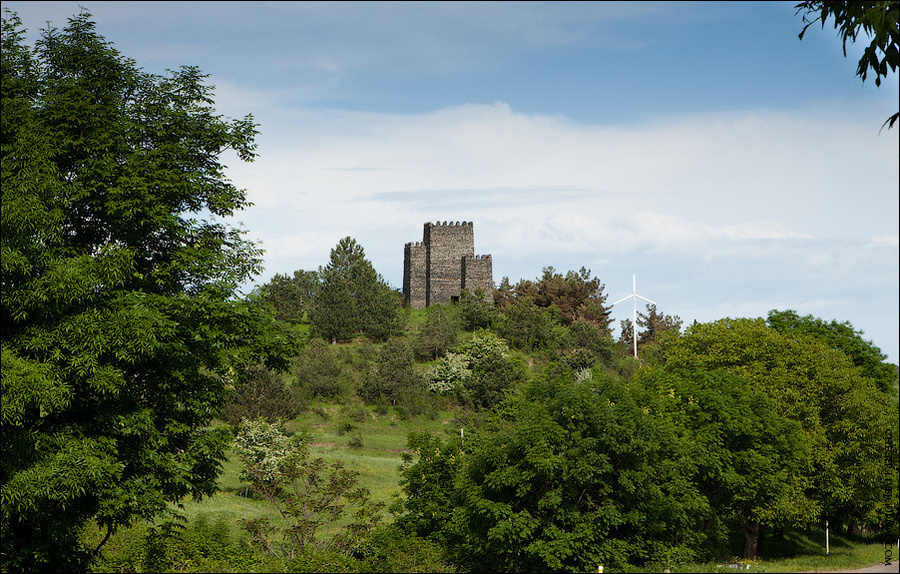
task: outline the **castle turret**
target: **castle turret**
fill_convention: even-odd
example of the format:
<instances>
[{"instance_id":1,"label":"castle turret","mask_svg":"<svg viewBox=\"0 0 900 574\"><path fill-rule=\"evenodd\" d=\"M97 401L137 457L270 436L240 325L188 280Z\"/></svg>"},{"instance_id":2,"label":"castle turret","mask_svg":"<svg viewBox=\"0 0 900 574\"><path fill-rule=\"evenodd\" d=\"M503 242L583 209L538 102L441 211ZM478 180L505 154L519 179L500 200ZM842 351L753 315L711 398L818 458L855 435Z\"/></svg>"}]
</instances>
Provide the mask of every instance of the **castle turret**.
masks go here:
<instances>
[{"instance_id":1,"label":"castle turret","mask_svg":"<svg viewBox=\"0 0 900 574\"><path fill-rule=\"evenodd\" d=\"M414 310L436 304L443 304L458 299L463 289L474 291L479 288L484 289L487 298L491 299L493 294L492 263L490 255L474 256L474 232L472 222L448 222L425 223L422 243L407 243L404 252L404 277L403 292L405 300Z\"/></svg>"}]
</instances>

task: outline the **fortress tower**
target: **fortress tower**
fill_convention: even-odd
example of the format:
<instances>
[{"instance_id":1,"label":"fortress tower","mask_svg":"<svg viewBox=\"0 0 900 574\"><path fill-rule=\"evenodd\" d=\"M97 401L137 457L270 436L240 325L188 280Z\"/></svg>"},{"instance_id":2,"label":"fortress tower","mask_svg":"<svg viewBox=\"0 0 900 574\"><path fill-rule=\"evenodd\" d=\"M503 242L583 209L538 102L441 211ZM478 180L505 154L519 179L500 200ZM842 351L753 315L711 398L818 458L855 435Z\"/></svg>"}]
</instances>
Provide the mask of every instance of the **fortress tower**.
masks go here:
<instances>
[{"instance_id":1,"label":"fortress tower","mask_svg":"<svg viewBox=\"0 0 900 574\"><path fill-rule=\"evenodd\" d=\"M424 225L423 241L405 244L403 291L405 301L415 310L435 304L449 303L459 298L461 291L467 289L473 292L479 288L484 290L486 299L491 300L493 294L492 261L490 255L475 255L473 224L469 222L446 222L433 224L429 222Z\"/></svg>"}]
</instances>

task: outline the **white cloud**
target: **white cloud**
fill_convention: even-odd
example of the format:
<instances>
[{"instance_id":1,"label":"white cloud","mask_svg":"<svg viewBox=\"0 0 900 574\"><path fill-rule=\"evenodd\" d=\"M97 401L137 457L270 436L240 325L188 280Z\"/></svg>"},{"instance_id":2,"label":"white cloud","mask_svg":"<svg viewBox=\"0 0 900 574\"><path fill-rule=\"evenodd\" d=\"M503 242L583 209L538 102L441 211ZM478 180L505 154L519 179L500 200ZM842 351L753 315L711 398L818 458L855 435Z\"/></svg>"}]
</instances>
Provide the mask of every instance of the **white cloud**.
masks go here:
<instances>
[{"instance_id":1,"label":"white cloud","mask_svg":"<svg viewBox=\"0 0 900 574\"><path fill-rule=\"evenodd\" d=\"M877 130L842 117L833 110L793 114L756 111L688 117L631 128L578 125L562 117L520 114L500 102L490 105L466 105L413 115L301 110L277 116L292 119L264 128L258 162L231 169L234 180L246 189L272 229L272 218L286 218L304 232L334 235L334 226L351 231L371 225L418 230L425 220L475 220L484 251L513 250L519 258L556 251L619 254L635 250L692 251L699 256L734 255L745 244L750 254L785 252L785 245L812 239L869 238L878 245L897 237L897 139L877 137Z\"/></svg>"}]
</instances>

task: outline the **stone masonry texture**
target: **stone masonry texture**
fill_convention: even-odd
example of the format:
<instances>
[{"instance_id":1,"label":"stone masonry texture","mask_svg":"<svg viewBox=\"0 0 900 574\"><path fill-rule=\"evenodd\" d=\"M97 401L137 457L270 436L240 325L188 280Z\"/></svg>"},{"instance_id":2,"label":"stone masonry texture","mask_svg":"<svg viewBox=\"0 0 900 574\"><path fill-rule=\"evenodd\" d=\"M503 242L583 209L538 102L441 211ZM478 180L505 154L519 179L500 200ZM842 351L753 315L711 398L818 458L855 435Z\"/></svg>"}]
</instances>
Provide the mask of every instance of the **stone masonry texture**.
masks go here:
<instances>
[{"instance_id":1,"label":"stone masonry texture","mask_svg":"<svg viewBox=\"0 0 900 574\"><path fill-rule=\"evenodd\" d=\"M420 309L435 304L446 304L458 298L463 290L467 289L473 292L479 288L484 290L486 299L492 300L493 286L491 255L475 255L473 223L469 222L424 223L423 242L406 243L404 251L403 293L405 302L414 309Z\"/></svg>"}]
</instances>

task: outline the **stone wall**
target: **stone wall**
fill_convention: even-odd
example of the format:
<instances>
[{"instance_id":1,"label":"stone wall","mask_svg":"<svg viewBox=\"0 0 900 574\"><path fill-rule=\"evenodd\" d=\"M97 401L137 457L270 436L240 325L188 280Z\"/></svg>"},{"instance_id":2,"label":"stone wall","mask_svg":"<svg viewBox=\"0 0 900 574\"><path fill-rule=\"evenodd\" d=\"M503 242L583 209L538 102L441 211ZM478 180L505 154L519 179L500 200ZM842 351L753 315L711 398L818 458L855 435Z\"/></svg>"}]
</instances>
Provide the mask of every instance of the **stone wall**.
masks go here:
<instances>
[{"instance_id":1,"label":"stone wall","mask_svg":"<svg viewBox=\"0 0 900 574\"><path fill-rule=\"evenodd\" d=\"M426 223L424 227L424 242L427 247L426 270L427 293L426 298L426 306L449 303L454 297L458 297L462 288L461 265L464 256L474 255L474 239L472 222L460 222L439 224Z\"/></svg>"},{"instance_id":2,"label":"stone wall","mask_svg":"<svg viewBox=\"0 0 900 574\"><path fill-rule=\"evenodd\" d=\"M473 256L464 256L462 264L462 289L468 290L474 293L478 289L483 289L486 300L493 301L492 259L490 255L477 255Z\"/></svg>"},{"instance_id":3,"label":"stone wall","mask_svg":"<svg viewBox=\"0 0 900 574\"><path fill-rule=\"evenodd\" d=\"M426 246L422 243L417 242L406 244L404 252L404 262L403 293L406 300L412 308L417 309L426 307Z\"/></svg>"},{"instance_id":4,"label":"stone wall","mask_svg":"<svg viewBox=\"0 0 900 574\"><path fill-rule=\"evenodd\" d=\"M474 231L472 222L425 223L422 243L407 243L404 252L404 277L403 292L405 300L414 310L436 304L445 304L457 299L463 289L473 290L483 288L488 299L493 297L492 263L490 255L474 256Z\"/></svg>"}]
</instances>

